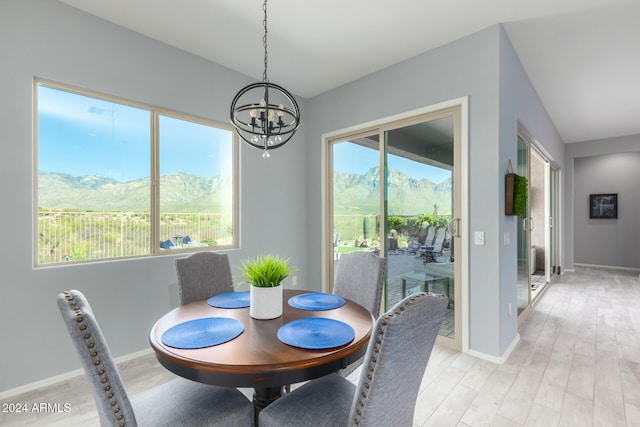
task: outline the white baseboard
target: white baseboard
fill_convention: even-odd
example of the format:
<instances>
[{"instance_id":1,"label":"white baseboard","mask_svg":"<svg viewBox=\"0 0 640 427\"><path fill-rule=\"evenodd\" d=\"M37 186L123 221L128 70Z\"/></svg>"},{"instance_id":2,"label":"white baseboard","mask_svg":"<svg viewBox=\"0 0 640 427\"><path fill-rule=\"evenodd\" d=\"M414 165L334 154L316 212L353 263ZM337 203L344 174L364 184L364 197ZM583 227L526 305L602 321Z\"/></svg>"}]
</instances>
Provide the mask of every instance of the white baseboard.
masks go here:
<instances>
[{"instance_id":1,"label":"white baseboard","mask_svg":"<svg viewBox=\"0 0 640 427\"><path fill-rule=\"evenodd\" d=\"M574 263L574 266L584 267L597 268L601 268L617 270L638 271L640 271L640 268L622 267L618 266L598 265L592 264Z\"/></svg>"},{"instance_id":2,"label":"white baseboard","mask_svg":"<svg viewBox=\"0 0 640 427\"><path fill-rule=\"evenodd\" d=\"M72 371L21 386L1 392L0 393L0 401L26 393L75 379L84 375L84 370L81 368ZM154 352L150 348L115 358L115 363L119 365L146 356Z\"/></svg>"},{"instance_id":3,"label":"white baseboard","mask_svg":"<svg viewBox=\"0 0 640 427\"><path fill-rule=\"evenodd\" d=\"M495 363L500 364L504 364L519 342L520 340L520 336L518 333L507 349L503 355L499 357L489 355L484 353L469 349L468 354L469 354L475 357Z\"/></svg>"}]
</instances>

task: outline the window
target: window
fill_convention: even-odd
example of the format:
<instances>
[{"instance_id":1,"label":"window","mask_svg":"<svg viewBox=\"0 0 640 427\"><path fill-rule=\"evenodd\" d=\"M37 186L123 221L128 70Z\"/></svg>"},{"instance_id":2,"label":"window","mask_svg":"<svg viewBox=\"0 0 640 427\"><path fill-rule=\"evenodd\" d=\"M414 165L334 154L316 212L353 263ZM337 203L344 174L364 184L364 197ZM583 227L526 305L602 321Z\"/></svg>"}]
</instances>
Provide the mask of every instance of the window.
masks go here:
<instances>
[{"instance_id":1,"label":"window","mask_svg":"<svg viewBox=\"0 0 640 427\"><path fill-rule=\"evenodd\" d=\"M229 126L48 82L36 80L36 146L37 184L36 188L37 218L36 265L154 255L172 251L194 251L214 247L218 249L237 247L237 137Z\"/></svg>"}]
</instances>

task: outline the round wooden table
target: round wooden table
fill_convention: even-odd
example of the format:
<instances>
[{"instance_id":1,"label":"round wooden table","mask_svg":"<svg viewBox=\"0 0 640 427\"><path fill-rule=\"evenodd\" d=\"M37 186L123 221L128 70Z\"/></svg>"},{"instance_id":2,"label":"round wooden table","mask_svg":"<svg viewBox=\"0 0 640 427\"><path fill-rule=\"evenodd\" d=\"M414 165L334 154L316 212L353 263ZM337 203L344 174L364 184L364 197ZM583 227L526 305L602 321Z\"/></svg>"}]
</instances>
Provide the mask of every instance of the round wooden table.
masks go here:
<instances>
[{"instance_id":1,"label":"round wooden table","mask_svg":"<svg viewBox=\"0 0 640 427\"><path fill-rule=\"evenodd\" d=\"M150 334L150 343L159 362L171 372L188 379L211 385L254 388L253 403L257 413L282 394L283 386L320 377L335 372L360 358L366 350L374 321L372 314L365 308L349 300L343 306L336 309L319 311L299 310L288 305L288 298L311 291L284 290L283 316L270 320L257 320L250 317L249 308L229 309L216 308L209 305L206 299L181 306L164 315L153 327ZM293 320L310 317L323 317L345 322L354 329L355 337L349 344L336 348L317 350L309 350L290 346L281 342L277 336L278 328ZM164 345L160 338L167 329L186 321L206 317L226 317L240 320L244 325L244 332L235 339L219 345L198 349L178 349Z\"/></svg>"}]
</instances>

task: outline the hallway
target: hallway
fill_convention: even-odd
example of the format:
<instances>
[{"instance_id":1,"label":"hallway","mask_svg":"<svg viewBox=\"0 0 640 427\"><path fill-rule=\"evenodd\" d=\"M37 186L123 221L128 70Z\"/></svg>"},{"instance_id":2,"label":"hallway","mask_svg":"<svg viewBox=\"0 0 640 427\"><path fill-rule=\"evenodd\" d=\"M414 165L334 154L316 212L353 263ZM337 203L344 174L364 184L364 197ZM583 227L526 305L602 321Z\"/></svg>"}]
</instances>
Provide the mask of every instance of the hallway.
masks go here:
<instances>
[{"instance_id":1,"label":"hallway","mask_svg":"<svg viewBox=\"0 0 640 427\"><path fill-rule=\"evenodd\" d=\"M637 272L576 267L576 272L563 274L558 283L551 285L520 330L521 340L505 364L498 365L439 347L434 352L425 376L414 419L415 426L573 426L577 427L638 425L640 421L640 286Z\"/></svg>"}]
</instances>

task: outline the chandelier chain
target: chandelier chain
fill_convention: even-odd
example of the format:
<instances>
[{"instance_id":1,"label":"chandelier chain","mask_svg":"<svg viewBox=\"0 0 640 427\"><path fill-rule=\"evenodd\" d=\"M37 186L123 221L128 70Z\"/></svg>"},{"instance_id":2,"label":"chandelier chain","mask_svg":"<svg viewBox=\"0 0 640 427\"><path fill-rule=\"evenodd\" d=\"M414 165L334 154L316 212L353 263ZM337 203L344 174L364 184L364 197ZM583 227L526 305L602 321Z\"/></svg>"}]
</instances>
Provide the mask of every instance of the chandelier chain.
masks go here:
<instances>
[{"instance_id":1,"label":"chandelier chain","mask_svg":"<svg viewBox=\"0 0 640 427\"><path fill-rule=\"evenodd\" d=\"M268 33L267 26L267 0L265 0L263 5L264 17L263 21L264 33L263 39L264 55L264 66L263 81L266 82L268 81L267 74L268 52L267 49L267 31Z\"/></svg>"},{"instance_id":2,"label":"chandelier chain","mask_svg":"<svg viewBox=\"0 0 640 427\"><path fill-rule=\"evenodd\" d=\"M231 103L230 114L230 120L240 138L253 147L263 150L263 158L269 157L269 150L281 147L291 139L300 125L300 111L297 103L293 96L282 87L268 81L268 27L267 0L263 0L263 27L264 69L262 82L249 84L238 92Z\"/></svg>"}]
</instances>

